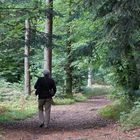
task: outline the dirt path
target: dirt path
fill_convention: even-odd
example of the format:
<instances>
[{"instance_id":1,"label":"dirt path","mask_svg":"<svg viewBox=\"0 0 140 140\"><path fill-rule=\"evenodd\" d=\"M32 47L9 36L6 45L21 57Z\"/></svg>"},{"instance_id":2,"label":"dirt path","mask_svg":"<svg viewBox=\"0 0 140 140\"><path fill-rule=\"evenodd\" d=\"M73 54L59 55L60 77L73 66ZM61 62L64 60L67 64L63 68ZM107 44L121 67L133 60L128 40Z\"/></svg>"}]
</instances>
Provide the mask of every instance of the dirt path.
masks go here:
<instances>
[{"instance_id":1,"label":"dirt path","mask_svg":"<svg viewBox=\"0 0 140 140\"><path fill-rule=\"evenodd\" d=\"M3 128L4 134L3 132L3 137L4 138L0 137L0 140L50 140L140 140L140 129L134 130L133 131L124 133L118 130L114 122L110 121L111 120L106 120L98 116L97 111L97 110L105 105L110 103L109 99L108 101L104 96L98 96L92 98L85 102L73 104L74 105L54 106L52 108L51 119L49 128L47 129L43 128L39 128L38 118L37 115L31 118L22 121L18 121L9 123L3 123L1 124Z\"/></svg>"}]
</instances>

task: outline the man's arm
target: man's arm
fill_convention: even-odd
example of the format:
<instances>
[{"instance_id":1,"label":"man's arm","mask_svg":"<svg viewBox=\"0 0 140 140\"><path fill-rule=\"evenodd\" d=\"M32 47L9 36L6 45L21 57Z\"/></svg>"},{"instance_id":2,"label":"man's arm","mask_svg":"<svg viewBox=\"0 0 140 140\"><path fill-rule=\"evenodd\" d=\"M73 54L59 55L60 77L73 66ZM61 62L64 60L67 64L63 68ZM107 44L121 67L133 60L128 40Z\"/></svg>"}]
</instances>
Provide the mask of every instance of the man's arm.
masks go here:
<instances>
[{"instance_id":1,"label":"man's arm","mask_svg":"<svg viewBox=\"0 0 140 140\"><path fill-rule=\"evenodd\" d=\"M56 92L56 85L54 80L52 78L51 87L52 85L53 92L52 96L54 96Z\"/></svg>"},{"instance_id":2,"label":"man's arm","mask_svg":"<svg viewBox=\"0 0 140 140\"><path fill-rule=\"evenodd\" d=\"M35 90L36 89L39 87L40 83L40 79L39 77L34 86Z\"/></svg>"},{"instance_id":3,"label":"man's arm","mask_svg":"<svg viewBox=\"0 0 140 140\"><path fill-rule=\"evenodd\" d=\"M35 93L36 97L39 93L40 80L40 79L39 77L34 86L35 90L36 89Z\"/></svg>"}]
</instances>

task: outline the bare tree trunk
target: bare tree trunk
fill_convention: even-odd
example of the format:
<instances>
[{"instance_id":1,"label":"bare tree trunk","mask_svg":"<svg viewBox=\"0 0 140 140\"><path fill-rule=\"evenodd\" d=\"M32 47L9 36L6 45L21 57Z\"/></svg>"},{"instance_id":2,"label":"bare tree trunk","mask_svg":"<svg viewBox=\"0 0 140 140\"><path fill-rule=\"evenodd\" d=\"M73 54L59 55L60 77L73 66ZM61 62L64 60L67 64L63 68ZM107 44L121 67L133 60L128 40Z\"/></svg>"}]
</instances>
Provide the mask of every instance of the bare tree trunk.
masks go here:
<instances>
[{"instance_id":1,"label":"bare tree trunk","mask_svg":"<svg viewBox=\"0 0 140 140\"><path fill-rule=\"evenodd\" d=\"M24 81L25 79L24 84L24 92L26 95L30 95L31 93L30 81L30 77L29 62L29 38L30 32L29 34L30 30L30 24L28 19L26 19L25 22L25 48L24 52L25 50L24 55Z\"/></svg>"},{"instance_id":2,"label":"bare tree trunk","mask_svg":"<svg viewBox=\"0 0 140 140\"><path fill-rule=\"evenodd\" d=\"M89 66L88 71L88 81L87 86L90 87L92 86L92 70L91 66Z\"/></svg>"},{"instance_id":3,"label":"bare tree trunk","mask_svg":"<svg viewBox=\"0 0 140 140\"><path fill-rule=\"evenodd\" d=\"M72 78L73 80L72 75L72 69L71 64L72 62L70 54L71 52L71 41L68 41L67 44L66 48L67 47L66 49L67 53L66 51L67 55L67 59L66 62L67 60L65 68L66 74L66 94L70 97L72 97L73 96L72 91Z\"/></svg>"},{"instance_id":4,"label":"bare tree trunk","mask_svg":"<svg viewBox=\"0 0 140 140\"><path fill-rule=\"evenodd\" d=\"M53 21L53 13L52 15L53 7L53 0L46 0L47 10L46 8L46 13L45 28L46 39L47 43L46 46L44 48L44 69L48 69L50 72L51 74L52 68L52 37Z\"/></svg>"},{"instance_id":5,"label":"bare tree trunk","mask_svg":"<svg viewBox=\"0 0 140 140\"><path fill-rule=\"evenodd\" d=\"M68 97L72 97L73 96L72 91L72 79L73 81L72 73L72 69L71 65L72 61L71 56L71 48L72 40L70 40L71 32L71 25L68 25L67 30L67 36L66 49L67 57L65 69L66 73L66 95L67 93ZM71 18L72 8L71 6L72 2L73 1L69 0L69 10L70 8L69 14L69 18Z\"/></svg>"}]
</instances>

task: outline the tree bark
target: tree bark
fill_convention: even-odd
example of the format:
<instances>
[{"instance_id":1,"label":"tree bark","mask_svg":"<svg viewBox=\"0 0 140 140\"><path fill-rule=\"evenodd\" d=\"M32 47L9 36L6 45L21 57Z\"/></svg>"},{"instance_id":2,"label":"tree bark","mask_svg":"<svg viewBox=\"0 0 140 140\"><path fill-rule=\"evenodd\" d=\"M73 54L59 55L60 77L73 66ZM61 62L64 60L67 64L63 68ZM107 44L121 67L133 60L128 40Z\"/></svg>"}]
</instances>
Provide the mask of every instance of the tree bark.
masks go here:
<instances>
[{"instance_id":1,"label":"tree bark","mask_svg":"<svg viewBox=\"0 0 140 140\"><path fill-rule=\"evenodd\" d=\"M135 59L133 53L133 48L132 50L131 46L128 45L125 50L125 56L127 60L127 71L126 69L127 73L127 79L128 77L127 82L127 88L129 89L128 94L131 100L135 95L135 90L136 92L139 88L139 83L140 85L138 74L138 72Z\"/></svg>"},{"instance_id":2,"label":"tree bark","mask_svg":"<svg viewBox=\"0 0 140 140\"><path fill-rule=\"evenodd\" d=\"M67 57L65 69L66 73L66 94L70 97L72 97L73 96L72 91L72 78L73 80L72 75L72 70L71 63L72 63L70 54L71 52L71 42L69 41L68 40L67 44L66 48L67 46L66 51L67 51L66 54L67 52Z\"/></svg>"},{"instance_id":3,"label":"tree bark","mask_svg":"<svg viewBox=\"0 0 140 140\"><path fill-rule=\"evenodd\" d=\"M71 48L72 40L70 40L71 32L71 27L69 24L67 27L67 34L66 49L67 56L66 60L66 64L65 68L66 74L66 93L68 97L72 97L73 96L72 89L72 79L73 81L72 73L72 69L71 65L72 61L71 56ZM69 0L69 8L70 6L69 10L70 8L69 14L69 18L71 18L71 16L72 10L71 12L72 9L71 4L72 4L71 0Z\"/></svg>"},{"instance_id":4,"label":"tree bark","mask_svg":"<svg viewBox=\"0 0 140 140\"><path fill-rule=\"evenodd\" d=\"M50 72L51 75L52 67L52 38L53 22L53 13L52 15L53 7L53 0L46 0L47 10L46 8L46 13L45 13L46 15L45 26L46 42L47 42L45 47L44 48L44 69L48 69Z\"/></svg>"},{"instance_id":5,"label":"tree bark","mask_svg":"<svg viewBox=\"0 0 140 140\"><path fill-rule=\"evenodd\" d=\"M29 19L26 19L25 22L25 43L24 58L24 81L25 79L24 84L24 92L26 95L30 95L31 93L30 81L30 77L29 62L29 42L30 30L30 26Z\"/></svg>"}]
</instances>

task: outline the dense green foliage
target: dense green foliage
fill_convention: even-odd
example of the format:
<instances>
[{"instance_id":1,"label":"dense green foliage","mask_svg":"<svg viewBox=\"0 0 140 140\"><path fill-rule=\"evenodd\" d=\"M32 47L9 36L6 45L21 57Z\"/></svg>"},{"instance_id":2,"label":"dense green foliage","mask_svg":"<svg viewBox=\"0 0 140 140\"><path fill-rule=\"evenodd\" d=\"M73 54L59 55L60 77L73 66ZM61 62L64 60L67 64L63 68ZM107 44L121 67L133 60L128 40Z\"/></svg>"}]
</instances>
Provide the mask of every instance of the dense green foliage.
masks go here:
<instances>
[{"instance_id":1,"label":"dense green foliage","mask_svg":"<svg viewBox=\"0 0 140 140\"><path fill-rule=\"evenodd\" d=\"M114 83L116 83L116 86L122 87L122 88L125 92L131 99L137 95L139 91L140 79L139 80L140 75L139 70L140 72L139 61L139 57L138 53L139 49L139 39L140 31L139 33L140 22L139 18L140 14L140 3L138 0L134 1L124 0L126 1L120 1L116 0L112 1L106 0L102 0L104 1L97 2L97 11L95 15L96 18L103 18L104 22L104 28L105 26L103 41L104 45L102 46L107 47L106 58L106 66L109 67L109 72L115 73L114 74Z\"/></svg>"},{"instance_id":2,"label":"dense green foliage","mask_svg":"<svg viewBox=\"0 0 140 140\"><path fill-rule=\"evenodd\" d=\"M133 108L128 112L122 112L120 117L120 121L122 125L122 127L124 130L129 129L133 129L135 127L139 127L140 125L140 117L139 119L140 111L140 103L138 100L136 103L135 101Z\"/></svg>"},{"instance_id":3,"label":"dense green foliage","mask_svg":"<svg viewBox=\"0 0 140 140\"><path fill-rule=\"evenodd\" d=\"M22 1L24 2L16 1L17 2L10 0L12 1L5 1L5 0L0 2L0 14L1 12L0 21L1 19L0 26L0 73L2 77L3 77L10 82L17 82L20 80L21 80L23 73L23 68L24 64L23 61L24 53L23 55L24 39L24 22L26 18L30 18L32 27L30 41L30 45L34 44L34 37L35 33L34 28L35 19L39 16L42 17L41 11L42 10L37 8L42 5L41 4L41 3L34 0L32 1Z\"/></svg>"}]
</instances>

